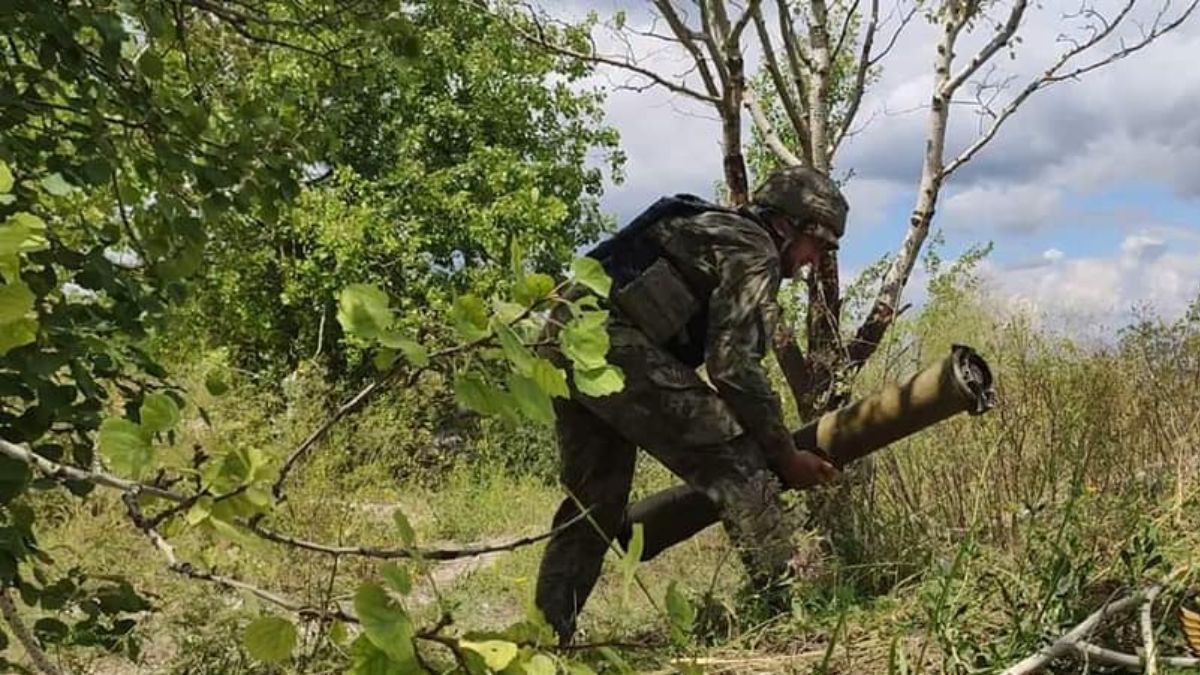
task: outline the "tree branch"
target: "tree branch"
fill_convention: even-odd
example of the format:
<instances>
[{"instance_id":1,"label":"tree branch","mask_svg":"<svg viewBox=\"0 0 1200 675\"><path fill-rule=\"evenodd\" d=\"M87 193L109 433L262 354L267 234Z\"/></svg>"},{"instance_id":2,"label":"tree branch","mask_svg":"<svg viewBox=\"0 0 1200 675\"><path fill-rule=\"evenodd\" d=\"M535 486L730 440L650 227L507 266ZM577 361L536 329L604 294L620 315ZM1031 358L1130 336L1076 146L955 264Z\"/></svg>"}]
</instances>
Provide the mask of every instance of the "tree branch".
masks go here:
<instances>
[{"instance_id":1,"label":"tree branch","mask_svg":"<svg viewBox=\"0 0 1200 675\"><path fill-rule=\"evenodd\" d=\"M1147 592L1140 611L1140 625L1144 648L1143 658L1145 662L1144 675L1158 675L1158 663L1156 643L1152 614L1153 603L1162 589L1155 587Z\"/></svg>"},{"instance_id":2,"label":"tree branch","mask_svg":"<svg viewBox=\"0 0 1200 675\"><path fill-rule=\"evenodd\" d=\"M499 12L491 12L486 4L469 0L478 8L490 12L501 20L519 37L526 42L555 54L589 63L609 66L633 73L646 79L675 93L707 103L719 103L720 96L707 80L706 83L707 94L671 80L647 68L640 66L633 62L614 57L582 52L561 45L548 38L536 17L528 17L538 31L537 35L530 33Z\"/></svg>"},{"instance_id":3,"label":"tree branch","mask_svg":"<svg viewBox=\"0 0 1200 675\"><path fill-rule=\"evenodd\" d=\"M445 561L479 556L494 553L509 552L550 538L581 520L587 512L578 515L548 532L524 537L499 544L479 546L466 546L454 549L392 549L363 546L337 546L304 540L299 538L269 530L256 523L245 524L248 530L266 540L279 544L313 552L336 556L346 555L380 559L415 559Z\"/></svg>"},{"instance_id":4,"label":"tree branch","mask_svg":"<svg viewBox=\"0 0 1200 675\"><path fill-rule=\"evenodd\" d=\"M101 472L85 470L54 462L16 444L0 439L0 453L36 468L48 478L59 481L72 481L85 482L118 490L129 493L151 495L174 502L181 502L187 500L185 496L157 486L123 479Z\"/></svg>"},{"instance_id":5,"label":"tree branch","mask_svg":"<svg viewBox=\"0 0 1200 675\"><path fill-rule=\"evenodd\" d=\"M1111 604L1106 604L1051 644L1004 671L1003 675L1027 675L1038 671L1057 659L1068 655L1077 650L1080 644L1104 622L1111 617L1127 612L1144 602L1149 591L1159 592L1160 587L1156 586L1149 589L1137 592Z\"/></svg>"},{"instance_id":6,"label":"tree branch","mask_svg":"<svg viewBox=\"0 0 1200 675\"><path fill-rule=\"evenodd\" d=\"M879 0L872 0L870 16L860 52L853 82L849 96L849 102L838 132L831 144L831 155L835 152L847 135L857 115L865 89L866 79L872 64L871 54L875 36L878 30Z\"/></svg>"},{"instance_id":7,"label":"tree branch","mask_svg":"<svg viewBox=\"0 0 1200 675\"><path fill-rule=\"evenodd\" d=\"M1001 48L1005 46L1016 32L1027 8L1027 0L1016 0L1004 25L993 37L972 59L960 72L943 85L943 93L947 99L951 98L956 90L982 66L990 60Z\"/></svg>"},{"instance_id":8,"label":"tree branch","mask_svg":"<svg viewBox=\"0 0 1200 675\"><path fill-rule=\"evenodd\" d=\"M755 95L753 89L747 88L744 97L744 104L751 114L753 122L763 137L764 141L780 161L787 166L794 166L803 165L804 161L788 149L778 135L767 117Z\"/></svg>"},{"instance_id":9,"label":"tree branch","mask_svg":"<svg viewBox=\"0 0 1200 675\"><path fill-rule=\"evenodd\" d=\"M797 136L805 164L811 164L811 151L808 141L808 127L803 110L804 102L800 90L795 90L798 96L793 96L793 89L788 87L778 60L778 56L760 8L754 15L753 19L763 52L768 73L781 104Z\"/></svg>"},{"instance_id":10,"label":"tree branch","mask_svg":"<svg viewBox=\"0 0 1200 675\"><path fill-rule=\"evenodd\" d=\"M14 603L7 588L0 590L0 611L13 633L24 649L36 668L46 675L63 675L63 671L49 659L18 614Z\"/></svg>"},{"instance_id":11,"label":"tree branch","mask_svg":"<svg viewBox=\"0 0 1200 675\"><path fill-rule=\"evenodd\" d=\"M705 100L710 103L719 103L722 98L706 57L695 44L695 35L682 19L668 0L654 0L655 5L680 43L692 57L706 90L709 95Z\"/></svg>"},{"instance_id":12,"label":"tree branch","mask_svg":"<svg viewBox=\"0 0 1200 675\"><path fill-rule=\"evenodd\" d=\"M1157 24L1138 41L1094 62L1065 72L1061 72L1073 59L1110 36L1125 21L1137 0L1129 0L1112 20L1103 22L1104 26L1087 40L1077 44L1065 52L1040 76L1032 80L1000 111L986 131L973 143L947 164L943 172L943 177L947 177L970 160L995 137L998 131L1026 100L1036 92L1058 82L1074 79L1122 59L1144 48L1163 35L1177 28L1196 11L1200 0L1192 0L1176 19L1166 24Z\"/></svg>"},{"instance_id":13,"label":"tree branch","mask_svg":"<svg viewBox=\"0 0 1200 675\"><path fill-rule=\"evenodd\" d=\"M347 611L338 606L334 611L308 605L271 591L266 590L245 582L201 569L189 562L180 560L175 552L174 548L155 528L151 526L138 507L135 496L127 492L122 498L131 520L151 541L163 556L170 571L195 580L203 581L234 590L245 592L304 618L338 619L350 623L357 623L357 618Z\"/></svg>"}]
</instances>

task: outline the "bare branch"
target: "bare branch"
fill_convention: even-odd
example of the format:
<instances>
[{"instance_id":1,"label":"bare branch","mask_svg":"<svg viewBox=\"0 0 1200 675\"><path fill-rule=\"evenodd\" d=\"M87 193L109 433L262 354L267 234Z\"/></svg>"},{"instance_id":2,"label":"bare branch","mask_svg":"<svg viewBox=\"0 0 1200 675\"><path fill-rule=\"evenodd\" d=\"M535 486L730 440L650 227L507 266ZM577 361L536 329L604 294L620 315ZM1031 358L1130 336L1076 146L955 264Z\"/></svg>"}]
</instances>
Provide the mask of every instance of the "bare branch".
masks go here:
<instances>
[{"instance_id":1,"label":"bare branch","mask_svg":"<svg viewBox=\"0 0 1200 675\"><path fill-rule=\"evenodd\" d=\"M1154 627L1152 615L1153 604L1161 589L1156 586L1147 592L1140 611L1140 624L1144 648L1143 658L1145 662L1144 675L1158 675L1158 660Z\"/></svg>"},{"instance_id":2,"label":"bare branch","mask_svg":"<svg viewBox=\"0 0 1200 675\"><path fill-rule=\"evenodd\" d=\"M519 37L529 43L558 55L590 63L614 67L646 78L652 82L675 93L708 103L717 103L721 100L718 92L706 72L706 67L701 67L701 75L708 93L702 92L692 88L681 82L677 82L627 59L593 53L584 53L557 43L548 37L536 17L529 17L537 30L537 34L531 33L498 12L492 12L497 16ZM467 0L477 7L489 11L486 5L475 0ZM690 43L681 39L686 48Z\"/></svg>"},{"instance_id":3,"label":"bare branch","mask_svg":"<svg viewBox=\"0 0 1200 675\"><path fill-rule=\"evenodd\" d=\"M802 156L811 159L811 150L808 143L808 127L803 110L804 101L800 90L795 92L800 96L793 96L793 89L787 86L767 25L760 8L753 17L760 43L763 50L768 73L783 108L799 140Z\"/></svg>"},{"instance_id":4,"label":"bare branch","mask_svg":"<svg viewBox=\"0 0 1200 675\"><path fill-rule=\"evenodd\" d=\"M22 620L17 612L16 607L7 588L0 590L0 611L13 633L24 649L36 668L46 675L63 675L63 671L51 661L39 645L36 639Z\"/></svg>"},{"instance_id":5,"label":"bare branch","mask_svg":"<svg viewBox=\"0 0 1200 675\"><path fill-rule=\"evenodd\" d=\"M874 66L884 59L891 51L896 44L900 36L915 16L921 5L914 3L909 6L908 12L901 17L900 22L896 29L892 34L886 46L873 57L870 65Z\"/></svg>"},{"instance_id":6,"label":"bare branch","mask_svg":"<svg viewBox=\"0 0 1200 675\"><path fill-rule=\"evenodd\" d=\"M446 549L393 549L364 546L336 546L309 541L267 529L255 523L246 524L247 529L262 538L275 543L313 552L336 556L346 555L380 559L414 559L444 561L473 557L494 553L509 552L548 539L586 517L586 510L550 531L520 538L498 544L479 546L468 545L460 548Z\"/></svg>"},{"instance_id":7,"label":"bare branch","mask_svg":"<svg viewBox=\"0 0 1200 675\"><path fill-rule=\"evenodd\" d=\"M858 112L864 93L867 75L872 64L871 55L874 39L878 29L879 5L879 0L872 0L870 15L859 56L853 84L849 96L849 104L841 122L841 126L831 145L831 155L847 135Z\"/></svg>"},{"instance_id":8,"label":"bare branch","mask_svg":"<svg viewBox=\"0 0 1200 675\"><path fill-rule=\"evenodd\" d=\"M832 52L832 59L835 63L840 56L845 45L849 32L849 28L858 10L860 0L854 0L853 4L849 7L843 20L838 39Z\"/></svg>"},{"instance_id":9,"label":"bare branch","mask_svg":"<svg viewBox=\"0 0 1200 675\"><path fill-rule=\"evenodd\" d=\"M1144 602L1148 592L1160 588L1156 586L1149 589L1134 593L1111 604L1107 603L1050 645L1004 671L1003 675L1028 675L1042 669L1058 658L1068 655L1098 627L1109 618L1129 611Z\"/></svg>"},{"instance_id":10,"label":"bare branch","mask_svg":"<svg viewBox=\"0 0 1200 675\"><path fill-rule=\"evenodd\" d=\"M949 98L968 79L983 65L989 61L999 50L1005 46L1016 32L1027 8L1027 0L1016 0L1011 9L1007 20L1003 26L993 37L972 59L962 70L945 84L943 93Z\"/></svg>"},{"instance_id":11,"label":"bare branch","mask_svg":"<svg viewBox=\"0 0 1200 675\"><path fill-rule=\"evenodd\" d=\"M717 103L721 101L721 91L717 86L717 82L713 77L712 70L709 66L708 60L696 45L696 36L671 5L670 0L654 0L654 5L667 21L667 25L679 40L680 44L688 51L700 72L700 78L704 83L704 88L709 94L706 100L710 103ZM719 67L720 56L717 57Z\"/></svg>"},{"instance_id":12,"label":"bare branch","mask_svg":"<svg viewBox=\"0 0 1200 675\"><path fill-rule=\"evenodd\" d=\"M739 43L742 34L754 16L760 12L760 8L761 0L750 0L746 8L743 13L735 23L727 39L727 43L735 45Z\"/></svg>"},{"instance_id":13,"label":"bare branch","mask_svg":"<svg viewBox=\"0 0 1200 675\"><path fill-rule=\"evenodd\" d=\"M1105 21L1102 29L1083 42L1077 44L1065 52L1040 76L1034 79L1003 108L996 115L992 124L980 137L946 165L942 175L947 177L971 159L994 138L1003 125L1032 94L1055 83L1074 79L1124 58L1144 48L1163 35L1175 29L1195 12L1200 0L1194 0L1173 20L1165 24L1158 23L1137 42L1126 46L1101 59L1065 72L1061 72L1072 60L1110 36L1126 19L1136 0L1128 0L1120 12L1111 20Z\"/></svg>"},{"instance_id":14,"label":"bare branch","mask_svg":"<svg viewBox=\"0 0 1200 675\"><path fill-rule=\"evenodd\" d=\"M138 507L135 496L127 492L123 497L130 520L149 538L165 559L169 570L173 572L192 579L207 582L233 590L247 592L259 599L270 603L304 618L332 618L355 624L358 620L350 613L340 607L332 610L328 610L306 604L271 591L266 590L245 582L198 568L189 562L180 560L175 552L174 548L155 528L150 526Z\"/></svg>"},{"instance_id":15,"label":"bare branch","mask_svg":"<svg viewBox=\"0 0 1200 675\"><path fill-rule=\"evenodd\" d=\"M6 456L37 468L43 475L54 480L86 482L123 491L129 493L150 495L175 502L181 502L188 498L183 495L149 484L126 480L101 472L85 470L51 461L21 446L0 439L0 453Z\"/></svg>"},{"instance_id":16,"label":"bare branch","mask_svg":"<svg viewBox=\"0 0 1200 675\"><path fill-rule=\"evenodd\" d=\"M744 98L744 104L751 113L752 119L766 143L780 161L788 166L804 165L803 160L788 149L775 131L751 88L747 88Z\"/></svg>"},{"instance_id":17,"label":"bare branch","mask_svg":"<svg viewBox=\"0 0 1200 675\"><path fill-rule=\"evenodd\" d=\"M1073 646L1076 651L1089 662L1126 668L1139 669L1146 665L1145 673L1150 673L1149 662L1144 662L1143 657L1100 647L1085 641L1080 641ZM1159 662L1172 668L1185 669L1192 669L1200 667L1200 658L1190 657L1158 657Z\"/></svg>"}]
</instances>

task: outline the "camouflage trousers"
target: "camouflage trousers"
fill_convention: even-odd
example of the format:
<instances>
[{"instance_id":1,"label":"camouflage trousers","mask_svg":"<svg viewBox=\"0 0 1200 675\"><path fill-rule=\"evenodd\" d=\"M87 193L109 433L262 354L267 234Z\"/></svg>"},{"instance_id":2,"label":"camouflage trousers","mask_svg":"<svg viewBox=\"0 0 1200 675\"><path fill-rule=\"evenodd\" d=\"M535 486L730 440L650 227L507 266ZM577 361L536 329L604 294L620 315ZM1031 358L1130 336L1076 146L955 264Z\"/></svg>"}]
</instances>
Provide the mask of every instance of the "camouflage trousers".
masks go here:
<instances>
[{"instance_id":1,"label":"camouflage trousers","mask_svg":"<svg viewBox=\"0 0 1200 675\"><path fill-rule=\"evenodd\" d=\"M573 635L577 617L598 579L604 556L614 539L627 540L632 520L644 521L645 559L713 522L718 515L756 587L781 589L793 552L791 527L780 501L780 486L757 444L747 435L727 406L697 373L648 340L645 335L614 313L609 329L611 344L608 361L625 371L625 388L617 394L595 399L574 391L571 400L555 399L562 483L568 493L553 519L556 534L550 539L540 566L535 602L565 644ZM638 446L686 482L685 486L654 495L630 507L628 502ZM559 354L549 355L563 364Z\"/></svg>"}]
</instances>

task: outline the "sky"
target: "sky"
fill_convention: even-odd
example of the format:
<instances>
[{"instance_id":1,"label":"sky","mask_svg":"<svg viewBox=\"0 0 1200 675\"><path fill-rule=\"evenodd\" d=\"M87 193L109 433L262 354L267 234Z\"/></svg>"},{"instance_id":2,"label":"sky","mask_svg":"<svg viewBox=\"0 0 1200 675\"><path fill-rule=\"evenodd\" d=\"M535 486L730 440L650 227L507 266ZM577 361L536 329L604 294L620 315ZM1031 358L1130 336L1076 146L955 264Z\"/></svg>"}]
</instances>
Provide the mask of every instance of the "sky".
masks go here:
<instances>
[{"instance_id":1,"label":"sky","mask_svg":"<svg viewBox=\"0 0 1200 675\"><path fill-rule=\"evenodd\" d=\"M1033 95L983 151L952 177L943 189L933 227L944 235L943 257L952 258L974 244L994 244L980 272L997 301L1062 325L1112 333L1147 306L1165 318L1178 317L1200 293L1200 37L1200 11L1177 30L1142 51L1075 81L1063 82ZM899 247L913 206L924 144L928 100L932 84L934 29L918 17L885 60L879 81L867 92L859 118L862 130L847 141L835 161L835 175L852 175L844 187L852 209L840 260L846 277ZM634 92L620 86L639 82L621 71L601 72L590 84L608 89L606 121L619 130L627 160L624 183L607 187L601 206L624 223L660 195L685 191L711 197L721 177L720 135L713 111L659 89ZM1030 9L1020 29L1022 40L1014 55L999 54L993 78L1013 78L1011 93L1053 62L1065 45L1058 36L1080 34L1063 12L1080 7L1078 0L1052 0ZM556 18L578 17L593 9L603 19L624 8L629 26L647 28L652 18L645 0L566 0L548 5ZM637 57L658 71L677 72L685 62L677 51L649 38L630 42ZM947 145L951 157L976 138L980 122L973 107L954 105ZM1139 9L1117 39L1133 40L1150 15ZM905 299L920 301L923 280L918 270L906 292ZM595 36L602 51L613 53L623 47L601 32ZM976 34L961 42L960 64L983 37ZM748 72L757 64L756 45L747 48ZM1095 0L1096 8L1112 7L1110 0ZM1146 9L1157 7L1158 0L1141 0ZM1100 54L1106 54L1119 44L1112 40Z\"/></svg>"}]
</instances>

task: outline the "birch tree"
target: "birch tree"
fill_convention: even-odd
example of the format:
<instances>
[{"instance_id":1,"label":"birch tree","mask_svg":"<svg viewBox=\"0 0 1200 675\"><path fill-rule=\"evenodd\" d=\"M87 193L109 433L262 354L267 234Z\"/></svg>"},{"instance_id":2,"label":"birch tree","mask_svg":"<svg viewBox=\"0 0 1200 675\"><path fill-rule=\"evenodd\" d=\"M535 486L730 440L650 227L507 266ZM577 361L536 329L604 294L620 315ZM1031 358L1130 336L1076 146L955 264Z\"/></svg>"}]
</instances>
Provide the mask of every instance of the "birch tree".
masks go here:
<instances>
[{"instance_id":1,"label":"birch tree","mask_svg":"<svg viewBox=\"0 0 1200 675\"><path fill-rule=\"evenodd\" d=\"M1123 0L1115 6L1084 0L1062 13L1061 51L1020 86L996 75L998 56L1017 49L1028 29L1029 0L766 0L653 0L654 20L650 28L633 28L620 20L610 26L626 49L611 53L598 48L594 39L563 41L551 13L529 4L492 3L491 9L510 18L529 42L553 53L629 73L632 88L663 87L677 95L711 107L720 121L725 186L730 204L739 205L749 197L742 115L752 122L755 138L779 165L804 165L837 176L839 150L860 124L863 97L905 30L921 19L930 23L938 36L929 49L933 81L924 110L926 117L921 173L914 187L911 216L865 319L855 328L841 326L837 257L831 254L808 278L808 303L805 350L786 338L777 341L777 351L803 420L844 403L854 374L866 363L903 307L903 292L931 226L943 185L956 171L979 155L1032 96L1056 84L1074 81L1138 52L1181 25L1194 13L1198 0L1180 4L1165 0ZM668 42L688 63L677 73L653 68L631 46L633 37ZM963 147L949 147L946 136L954 109L972 108L985 121L977 137ZM759 77L746 78L747 58L756 58Z\"/></svg>"}]
</instances>

